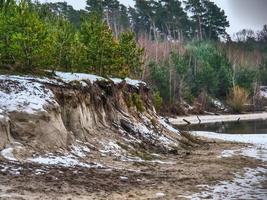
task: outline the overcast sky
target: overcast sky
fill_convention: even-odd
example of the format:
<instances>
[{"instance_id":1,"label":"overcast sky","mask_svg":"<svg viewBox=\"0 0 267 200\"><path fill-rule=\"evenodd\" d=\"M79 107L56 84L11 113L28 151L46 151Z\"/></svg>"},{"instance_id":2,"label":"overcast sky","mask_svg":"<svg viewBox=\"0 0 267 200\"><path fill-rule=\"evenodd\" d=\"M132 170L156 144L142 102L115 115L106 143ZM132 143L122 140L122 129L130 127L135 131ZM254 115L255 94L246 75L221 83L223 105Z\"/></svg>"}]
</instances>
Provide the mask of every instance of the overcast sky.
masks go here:
<instances>
[{"instance_id":1,"label":"overcast sky","mask_svg":"<svg viewBox=\"0 0 267 200\"><path fill-rule=\"evenodd\" d=\"M263 25L267 23L267 0L212 0L220 7L225 10L227 16L230 22L230 27L228 31L231 35L236 32L244 28L249 29L258 30L262 29ZM72 5L76 9L84 9L86 0L65 0L67 2ZM135 1L131 0L120 0L120 2L128 6L133 6ZM64 1L64 0L39 0L42 2L53 2Z\"/></svg>"}]
</instances>

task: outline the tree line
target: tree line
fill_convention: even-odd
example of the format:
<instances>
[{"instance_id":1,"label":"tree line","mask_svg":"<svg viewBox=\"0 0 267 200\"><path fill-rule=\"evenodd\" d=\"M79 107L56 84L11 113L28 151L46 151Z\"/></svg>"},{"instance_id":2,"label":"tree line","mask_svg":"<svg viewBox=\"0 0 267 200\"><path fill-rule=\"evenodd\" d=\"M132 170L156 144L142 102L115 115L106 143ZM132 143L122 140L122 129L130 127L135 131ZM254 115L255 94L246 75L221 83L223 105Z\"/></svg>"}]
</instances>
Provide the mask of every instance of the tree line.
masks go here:
<instances>
[{"instance_id":1,"label":"tree line","mask_svg":"<svg viewBox=\"0 0 267 200\"><path fill-rule=\"evenodd\" d=\"M11 68L20 71L32 71L43 68L56 69L63 69L69 71L83 71L92 72L104 76L109 75L122 77L129 76L140 78L142 73L143 55L143 49L138 46L135 40L143 35L149 39L157 42L161 40L177 40L182 41L189 38L206 39L212 39L216 40L221 36L226 35L225 29L229 24L223 11L214 4L208 0L188 0L184 9L182 3L177 0L161 0L157 1L153 0L146 1L142 0L136 0L134 8L127 8L116 0L87 0L87 5L85 10L76 10L65 2L51 3L45 3L43 4L29 0L0 0L0 63L3 69L7 69Z\"/></svg>"},{"instance_id":2,"label":"tree line","mask_svg":"<svg viewBox=\"0 0 267 200\"><path fill-rule=\"evenodd\" d=\"M116 39L107 23L100 18L96 13L83 12L79 13L65 3L47 4L34 3L29 0L22 0L18 1L12 0L0 0L0 62L2 70L12 70L18 72L33 73L44 69L87 72L98 74L102 76L108 76L127 77L125 76L139 77L141 72L143 49L138 46L136 42L134 33L129 30L120 33Z\"/></svg>"},{"instance_id":3,"label":"tree line","mask_svg":"<svg viewBox=\"0 0 267 200\"><path fill-rule=\"evenodd\" d=\"M204 93L224 100L234 86L239 86L254 94L255 85L267 84L267 56L266 44L267 26L257 33L247 30L240 31L236 35L236 41L232 41L226 32L229 23L223 10L209 0L188 0L184 2L177 0L135 0L135 6L127 8L116 0L87 0L86 10L76 10L65 2L43 4L29 0L0 0L0 70L9 73L40 73L48 70L52 71L57 70L92 73L107 77L108 76L140 78L150 83L155 95L155 101L171 107L176 107L186 101L192 103ZM219 42L223 37L225 42Z\"/></svg>"},{"instance_id":4,"label":"tree line","mask_svg":"<svg viewBox=\"0 0 267 200\"><path fill-rule=\"evenodd\" d=\"M90 12L95 12L107 22L117 36L121 30L130 29L134 31L137 36L144 35L150 39L157 40L165 39L182 41L195 39L200 40L217 40L221 37L227 37L226 29L230 25L223 10L219 8L216 4L208 0L186 0L183 6L182 1L176 0L135 0L135 6L127 9L124 5L120 4L118 0L87 0L87 5L86 9Z\"/></svg>"}]
</instances>

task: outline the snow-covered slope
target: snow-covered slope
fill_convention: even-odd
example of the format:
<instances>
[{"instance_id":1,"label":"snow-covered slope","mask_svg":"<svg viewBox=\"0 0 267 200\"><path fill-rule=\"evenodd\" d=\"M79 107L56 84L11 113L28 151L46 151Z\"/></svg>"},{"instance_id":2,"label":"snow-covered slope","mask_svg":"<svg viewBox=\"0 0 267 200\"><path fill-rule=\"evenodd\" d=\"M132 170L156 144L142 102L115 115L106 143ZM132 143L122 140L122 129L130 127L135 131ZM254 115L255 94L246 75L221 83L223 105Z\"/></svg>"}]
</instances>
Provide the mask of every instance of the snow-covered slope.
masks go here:
<instances>
[{"instance_id":1,"label":"snow-covered slope","mask_svg":"<svg viewBox=\"0 0 267 200\"><path fill-rule=\"evenodd\" d=\"M45 82L49 80L45 79L32 79L31 81L29 77L10 76L6 76L2 75L0 77L0 112L22 112L33 113L39 111L45 111L44 107L47 104L52 104L57 105L53 94L51 90L47 89L42 83L36 81L41 81Z\"/></svg>"}]
</instances>

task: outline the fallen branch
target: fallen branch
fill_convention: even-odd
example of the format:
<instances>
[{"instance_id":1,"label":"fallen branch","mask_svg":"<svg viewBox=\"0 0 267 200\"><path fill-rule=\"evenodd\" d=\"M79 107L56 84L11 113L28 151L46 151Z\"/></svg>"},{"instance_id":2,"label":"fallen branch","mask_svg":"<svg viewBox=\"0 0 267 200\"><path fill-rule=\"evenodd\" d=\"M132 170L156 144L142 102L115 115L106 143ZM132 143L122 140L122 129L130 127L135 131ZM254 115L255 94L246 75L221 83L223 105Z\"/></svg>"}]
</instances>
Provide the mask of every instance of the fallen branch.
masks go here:
<instances>
[{"instance_id":1,"label":"fallen branch","mask_svg":"<svg viewBox=\"0 0 267 200\"><path fill-rule=\"evenodd\" d=\"M199 124L201 124L201 121L198 115L197 118L199 120Z\"/></svg>"},{"instance_id":2,"label":"fallen branch","mask_svg":"<svg viewBox=\"0 0 267 200\"><path fill-rule=\"evenodd\" d=\"M186 125L191 125L191 122L190 122L185 119L182 120L188 124Z\"/></svg>"}]
</instances>

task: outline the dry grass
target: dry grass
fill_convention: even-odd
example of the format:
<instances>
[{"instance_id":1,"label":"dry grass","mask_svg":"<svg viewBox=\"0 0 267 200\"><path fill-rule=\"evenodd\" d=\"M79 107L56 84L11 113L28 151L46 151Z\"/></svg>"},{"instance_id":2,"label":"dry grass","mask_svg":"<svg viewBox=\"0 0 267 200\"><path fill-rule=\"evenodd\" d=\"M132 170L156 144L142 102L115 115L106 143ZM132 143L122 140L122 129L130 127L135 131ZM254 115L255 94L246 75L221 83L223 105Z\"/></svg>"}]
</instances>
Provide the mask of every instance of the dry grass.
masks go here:
<instances>
[{"instance_id":1,"label":"dry grass","mask_svg":"<svg viewBox=\"0 0 267 200\"><path fill-rule=\"evenodd\" d=\"M234 112L239 113L243 112L245 110L245 106L248 102L249 98L249 94L248 93L245 89L238 86L234 86L231 90L229 95L227 99L227 102L231 108L232 108Z\"/></svg>"}]
</instances>

